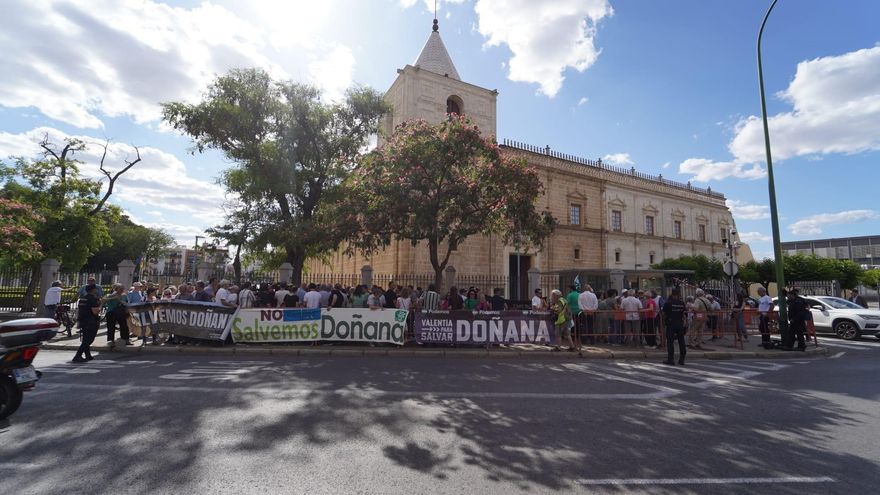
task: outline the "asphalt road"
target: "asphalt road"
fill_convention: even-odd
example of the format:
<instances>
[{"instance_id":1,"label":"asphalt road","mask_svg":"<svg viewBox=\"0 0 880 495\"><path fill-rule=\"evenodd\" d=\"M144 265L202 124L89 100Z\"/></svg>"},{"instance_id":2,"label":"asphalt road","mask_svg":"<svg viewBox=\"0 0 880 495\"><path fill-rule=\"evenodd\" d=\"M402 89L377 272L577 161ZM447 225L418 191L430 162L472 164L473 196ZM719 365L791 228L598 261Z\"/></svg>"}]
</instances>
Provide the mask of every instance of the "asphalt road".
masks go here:
<instances>
[{"instance_id":1,"label":"asphalt road","mask_svg":"<svg viewBox=\"0 0 880 495\"><path fill-rule=\"evenodd\" d=\"M849 342L823 339L832 349L832 357L775 361L693 361L686 367L669 368L654 362L591 360L552 361L408 358L302 358L256 355L251 359L194 354L134 356L105 354L85 366L67 363L71 353L44 351L36 358L44 378L11 419L0 423L0 494L108 494L203 493L267 494L574 493L663 493L868 494L880 491L879 341Z\"/></svg>"}]
</instances>

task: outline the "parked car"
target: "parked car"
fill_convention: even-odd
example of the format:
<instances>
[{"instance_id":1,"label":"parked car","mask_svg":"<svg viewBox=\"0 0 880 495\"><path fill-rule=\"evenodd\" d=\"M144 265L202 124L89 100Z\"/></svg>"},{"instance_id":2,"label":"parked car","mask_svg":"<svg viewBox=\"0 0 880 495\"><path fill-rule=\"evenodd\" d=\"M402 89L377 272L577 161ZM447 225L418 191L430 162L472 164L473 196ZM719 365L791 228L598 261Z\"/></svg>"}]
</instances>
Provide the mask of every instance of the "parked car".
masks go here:
<instances>
[{"instance_id":1,"label":"parked car","mask_svg":"<svg viewBox=\"0 0 880 495\"><path fill-rule=\"evenodd\" d=\"M832 333L846 340L852 340L864 335L872 335L880 339L880 310L866 309L850 301L838 297L822 296L803 296L810 308L817 333ZM774 298L774 306L776 303L776 298Z\"/></svg>"}]
</instances>

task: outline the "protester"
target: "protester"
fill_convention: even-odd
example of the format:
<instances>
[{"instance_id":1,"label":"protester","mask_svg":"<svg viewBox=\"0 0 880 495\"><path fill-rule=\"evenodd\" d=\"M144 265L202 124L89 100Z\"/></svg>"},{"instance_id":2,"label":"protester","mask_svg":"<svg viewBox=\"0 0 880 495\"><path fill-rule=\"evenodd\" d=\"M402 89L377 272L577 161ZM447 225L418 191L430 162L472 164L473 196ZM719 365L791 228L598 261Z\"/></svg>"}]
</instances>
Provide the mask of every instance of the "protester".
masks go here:
<instances>
[{"instance_id":1,"label":"protester","mask_svg":"<svg viewBox=\"0 0 880 495\"><path fill-rule=\"evenodd\" d=\"M337 283L333 288L331 292L329 303L328 307L338 308L342 308L346 306L346 299L341 284Z\"/></svg>"},{"instance_id":2,"label":"protester","mask_svg":"<svg viewBox=\"0 0 880 495\"><path fill-rule=\"evenodd\" d=\"M45 316L49 318L55 318L56 310L61 301L63 289L61 281L57 280L52 283L52 285L46 291L43 301Z\"/></svg>"},{"instance_id":3,"label":"protester","mask_svg":"<svg viewBox=\"0 0 880 495\"><path fill-rule=\"evenodd\" d=\"M125 345L128 345L130 336L127 322L128 314L126 305L128 301L128 296L123 286L117 283L112 285L112 292L103 299L103 306L106 311L107 343L114 343L117 324L119 327L119 334Z\"/></svg>"},{"instance_id":4,"label":"protester","mask_svg":"<svg viewBox=\"0 0 880 495\"><path fill-rule=\"evenodd\" d=\"M459 310L463 309L463 301L460 296L459 291L454 285L450 289L444 302L444 307L441 309L455 310Z\"/></svg>"},{"instance_id":5,"label":"protester","mask_svg":"<svg viewBox=\"0 0 880 495\"><path fill-rule=\"evenodd\" d=\"M351 307L356 308L365 308L368 296L365 290L365 286L361 285L357 285L350 299L351 303Z\"/></svg>"},{"instance_id":6,"label":"protester","mask_svg":"<svg viewBox=\"0 0 880 495\"><path fill-rule=\"evenodd\" d=\"M595 329L596 317L596 312L599 308L598 298L590 285L586 285L583 292L578 295L578 304L581 314L580 318L581 322L580 332L586 335L586 343L591 344L597 343L593 334Z\"/></svg>"},{"instance_id":7,"label":"protester","mask_svg":"<svg viewBox=\"0 0 880 495\"><path fill-rule=\"evenodd\" d=\"M531 301L531 305L532 309L538 311L547 309L547 303L546 299L542 295L542 289L536 288L534 291L534 295Z\"/></svg>"},{"instance_id":8,"label":"protester","mask_svg":"<svg viewBox=\"0 0 880 495\"><path fill-rule=\"evenodd\" d=\"M251 282L245 282L242 286L239 292L238 303L238 308L246 309L255 307L257 301L256 296L251 289Z\"/></svg>"},{"instance_id":9,"label":"protester","mask_svg":"<svg viewBox=\"0 0 880 495\"><path fill-rule=\"evenodd\" d=\"M478 297L478 302L475 309L478 311L488 311L492 310L492 306L489 302L485 295L481 293Z\"/></svg>"},{"instance_id":10,"label":"protester","mask_svg":"<svg viewBox=\"0 0 880 495\"><path fill-rule=\"evenodd\" d=\"M132 289L128 294L128 300L129 304L135 304L139 303L144 302L145 297L143 291L143 284L140 282L134 282Z\"/></svg>"},{"instance_id":11,"label":"protester","mask_svg":"<svg viewBox=\"0 0 880 495\"><path fill-rule=\"evenodd\" d=\"M708 324L712 334L711 340L717 340L723 336L719 324L719 313L721 309L721 306L717 299L711 294L707 294L706 298L709 302Z\"/></svg>"},{"instance_id":12,"label":"protester","mask_svg":"<svg viewBox=\"0 0 880 495\"><path fill-rule=\"evenodd\" d=\"M620 303L620 307L625 313L624 328L625 338L624 343L635 346L639 346L641 342L641 336L640 311L643 307L641 301L635 296L635 292L631 290L626 292Z\"/></svg>"},{"instance_id":13,"label":"protester","mask_svg":"<svg viewBox=\"0 0 880 495\"><path fill-rule=\"evenodd\" d=\"M78 304L78 321L82 336L82 341L71 362L80 363L93 360L90 347L96 338L99 326L99 316L101 308L101 303L97 293L97 286L94 284L89 284L84 287L85 296L79 299Z\"/></svg>"},{"instance_id":14,"label":"protester","mask_svg":"<svg viewBox=\"0 0 880 495\"><path fill-rule=\"evenodd\" d=\"M104 293L103 292L103 288L99 285L97 285L96 278L93 276L89 276L87 279L87 283L81 287L78 291L78 298L84 298L86 294L86 288L90 285L95 285L97 288L96 295L99 299L103 297Z\"/></svg>"},{"instance_id":15,"label":"protester","mask_svg":"<svg viewBox=\"0 0 880 495\"><path fill-rule=\"evenodd\" d=\"M464 309L472 311L475 310L478 303L477 295L475 290L472 289L467 292L466 298L464 302Z\"/></svg>"},{"instance_id":16,"label":"protester","mask_svg":"<svg viewBox=\"0 0 880 495\"><path fill-rule=\"evenodd\" d=\"M576 285L569 285L570 290L565 296L573 318L573 336L576 343L580 346L580 333L582 332L581 323L581 310L579 306L579 298L580 294Z\"/></svg>"},{"instance_id":17,"label":"protester","mask_svg":"<svg viewBox=\"0 0 880 495\"><path fill-rule=\"evenodd\" d=\"M571 335L571 330L573 326L572 315L566 299L562 297L562 291L555 289L551 291L550 309L555 317L554 322L556 333L557 342L552 351L561 351L561 344L567 344L567 350L571 352L576 351Z\"/></svg>"},{"instance_id":18,"label":"protester","mask_svg":"<svg viewBox=\"0 0 880 495\"><path fill-rule=\"evenodd\" d=\"M497 287L493 289L493 295L487 298L488 303L493 311L502 311L508 309L507 301L502 295L502 289Z\"/></svg>"},{"instance_id":19,"label":"protester","mask_svg":"<svg viewBox=\"0 0 880 495\"><path fill-rule=\"evenodd\" d=\"M419 300L419 308L423 310L433 311L438 309L440 302L440 297L437 291L435 284L429 284L427 290L421 296Z\"/></svg>"},{"instance_id":20,"label":"protester","mask_svg":"<svg viewBox=\"0 0 880 495\"><path fill-rule=\"evenodd\" d=\"M305 307L310 309L321 308L321 295L317 290L317 286L313 283L308 285L308 292L305 294L303 302Z\"/></svg>"},{"instance_id":21,"label":"protester","mask_svg":"<svg viewBox=\"0 0 880 495\"><path fill-rule=\"evenodd\" d=\"M402 289L400 295L397 299L396 306L399 309L410 311L411 307L412 300L411 299L411 290L407 287Z\"/></svg>"},{"instance_id":22,"label":"protester","mask_svg":"<svg viewBox=\"0 0 880 495\"><path fill-rule=\"evenodd\" d=\"M679 289L674 289L662 308L662 311L665 318L666 334L667 358L664 364L671 365L675 365L674 354L674 344L677 340L679 349L679 356L678 365L685 365L686 348L685 337L685 322L687 310L686 306L681 300L681 295Z\"/></svg>"},{"instance_id":23,"label":"protester","mask_svg":"<svg viewBox=\"0 0 880 495\"><path fill-rule=\"evenodd\" d=\"M370 309L374 310L379 309L384 309L386 301L382 290L378 286L374 286L370 295L367 300L367 304Z\"/></svg>"},{"instance_id":24,"label":"protester","mask_svg":"<svg viewBox=\"0 0 880 495\"><path fill-rule=\"evenodd\" d=\"M320 296L320 307L324 308L325 307L329 307L330 301L330 296L331 292L329 287L324 284L318 285L318 292Z\"/></svg>"},{"instance_id":25,"label":"protester","mask_svg":"<svg viewBox=\"0 0 880 495\"><path fill-rule=\"evenodd\" d=\"M769 324L770 312L772 308L773 304L772 300L767 293L763 286L757 289L759 296L758 306L759 316L759 325L762 341L762 345L765 349L769 349L772 347L770 335Z\"/></svg>"},{"instance_id":26,"label":"protester","mask_svg":"<svg viewBox=\"0 0 880 495\"><path fill-rule=\"evenodd\" d=\"M145 298L144 301L147 302L154 302L158 300L157 294L159 290L155 287L149 287L146 292Z\"/></svg>"},{"instance_id":27,"label":"protester","mask_svg":"<svg viewBox=\"0 0 880 495\"><path fill-rule=\"evenodd\" d=\"M711 303L705 296L705 292L701 289L695 290L695 296L692 309L693 313L693 318L689 330L689 338L690 342L689 347L697 349L702 349L702 333L711 307Z\"/></svg>"},{"instance_id":28,"label":"protester","mask_svg":"<svg viewBox=\"0 0 880 495\"><path fill-rule=\"evenodd\" d=\"M167 288L163 290L161 298L163 300L172 300L174 299L173 294L170 288Z\"/></svg>"},{"instance_id":29,"label":"protester","mask_svg":"<svg viewBox=\"0 0 880 495\"><path fill-rule=\"evenodd\" d=\"M274 287L275 290L274 295L274 307L284 307L284 298L290 293L287 289L287 285L283 284L275 284Z\"/></svg>"},{"instance_id":30,"label":"protester","mask_svg":"<svg viewBox=\"0 0 880 495\"><path fill-rule=\"evenodd\" d=\"M195 289L192 300L194 301L207 302L213 302L213 297L209 292L205 283L201 280L196 282Z\"/></svg>"},{"instance_id":31,"label":"protester","mask_svg":"<svg viewBox=\"0 0 880 495\"><path fill-rule=\"evenodd\" d=\"M659 310L653 290L644 293L643 306L645 310L642 325L642 332L647 346L653 348L659 348L657 340L657 329L660 327L656 325Z\"/></svg>"},{"instance_id":32,"label":"protester","mask_svg":"<svg viewBox=\"0 0 880 495\"><path fill-rule=\"evenodd\" d=\"M210 277L208 283L205 287L205 291L211 298L213 301L216 294L220 287L219 281L216 277Z\"/></svg>"},{"instance_id":33,"label":"protester","mask_svg":"<svg viewBox=\"0 0 880 495\"><path fill-rule=\"evenodd\" d=\"M284 297L282 302L282 306L286 308L295 308L301 306L301 301L299 297L295 291L289 291Z\"/></svg>"},{"instance_id":34,"label":"protester","mask_svg":"<svg viewBox=\"0 0 880 495\"><path fill-rule=\"evenodd\" d=\"M396 294L397 284L393 281L389 283L388 290L384 294L385 300L384 307L389 308L396 308L396 301L398 297L397 292Z\"/></svg>"}]
</instances>

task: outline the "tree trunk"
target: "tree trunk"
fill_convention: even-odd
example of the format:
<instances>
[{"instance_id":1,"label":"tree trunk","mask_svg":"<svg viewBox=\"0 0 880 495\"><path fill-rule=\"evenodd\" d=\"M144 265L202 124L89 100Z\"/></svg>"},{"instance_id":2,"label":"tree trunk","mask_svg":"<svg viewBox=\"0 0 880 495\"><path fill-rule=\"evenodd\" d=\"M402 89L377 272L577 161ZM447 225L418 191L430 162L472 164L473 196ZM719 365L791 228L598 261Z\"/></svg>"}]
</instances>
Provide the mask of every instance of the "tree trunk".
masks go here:
<instances>
[{"instance_id":1,"label":"tree trunk","mask_svg":"<svg viewBox=\"0 0 880 495\"><path fill-rule=\"evenodd\" d=\"M234 273L236 286L241 284L241 262L240 257L241 245L238 245L234 256L233 263L232 262Z\"/></svg>"},{"instance_id":2,"label":"tree trunk","mask_svg":"<svg viewBox=\"0 0 880 495\"><path fill-rule=\"evenodd\" d=\"M36 289L40 279L41 273L39 264L34 264L31 269L31 275L22 303L21 312L29 312L34 311L34 301Z\"/></svg>"},{"instance_id":3,"label":"tree trunk","mask_svg":"<svg viewBox=\"0 0 880 495\"><path fill-rule=\"evenodd\" d=\"M299 286L302 282L302 272L304 267L305 257L305 253L303 249L299 248L287 248L286 250L287 254L286 259L291 265L293 269L291 277L290 283Z\"/></svg>"}]
</instances>

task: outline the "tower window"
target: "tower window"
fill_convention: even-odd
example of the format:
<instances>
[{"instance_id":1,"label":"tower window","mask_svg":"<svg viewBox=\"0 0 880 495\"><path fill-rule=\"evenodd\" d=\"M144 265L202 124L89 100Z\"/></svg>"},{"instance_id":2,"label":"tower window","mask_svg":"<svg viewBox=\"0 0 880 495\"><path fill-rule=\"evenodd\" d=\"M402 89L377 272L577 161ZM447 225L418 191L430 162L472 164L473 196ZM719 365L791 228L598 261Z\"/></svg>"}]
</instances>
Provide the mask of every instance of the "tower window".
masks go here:
<instances>
[{"instance_id":1,"label":"tower window","mask_svg":"<svg viewBox=\"0 0 880 495\"><path fill-rule=\"evenodd\" d=\"M458 97L454 95L448 97L446 104L446 113L448 114L463 115L463 101Z\"/></svg>"}]
</instances>

